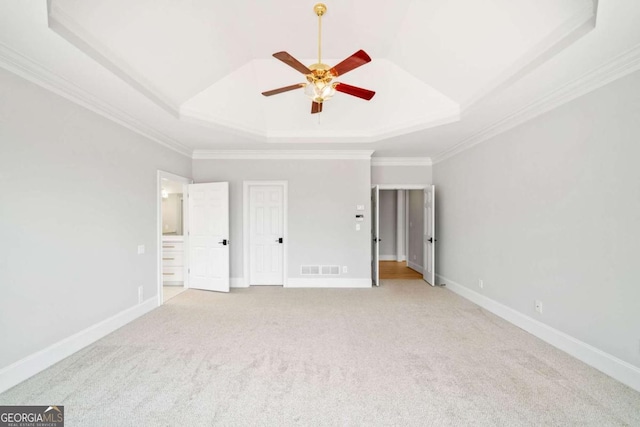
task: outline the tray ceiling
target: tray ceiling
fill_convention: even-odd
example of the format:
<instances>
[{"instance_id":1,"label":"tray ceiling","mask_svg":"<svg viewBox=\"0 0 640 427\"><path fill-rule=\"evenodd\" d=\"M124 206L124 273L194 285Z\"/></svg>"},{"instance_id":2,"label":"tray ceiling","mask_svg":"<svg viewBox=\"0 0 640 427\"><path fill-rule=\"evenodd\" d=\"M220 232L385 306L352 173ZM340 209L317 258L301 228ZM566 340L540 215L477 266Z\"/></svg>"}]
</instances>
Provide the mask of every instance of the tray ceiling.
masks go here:
<instances>
[{"instance_id":1,"label":"tray ceiling","mask_svg":"<svg viewBox=\"0 0 640 427\"><path fill-rule=\"evenodd\" d=\"M309 115L310 103L300 90L265 98L259 92L303 81L302 76L270 55L284 49L305 63L315 62L317 22L310 3L291 0L215 2L200 0L36 0L0 3L0 65L171 148L188 155L205 150L375 150L377 156L416 156L442 159L624 75L640 68L640 3L636 0L485 0L401 0L372 8L370 1L348 0L327 4L329 10L323 21L323 51L330 65L363 48L372 56L372 62L344 76L343 82L378 91L370 103L341 93L327 102L321 115Z\"/></svg>"}]
</instances>

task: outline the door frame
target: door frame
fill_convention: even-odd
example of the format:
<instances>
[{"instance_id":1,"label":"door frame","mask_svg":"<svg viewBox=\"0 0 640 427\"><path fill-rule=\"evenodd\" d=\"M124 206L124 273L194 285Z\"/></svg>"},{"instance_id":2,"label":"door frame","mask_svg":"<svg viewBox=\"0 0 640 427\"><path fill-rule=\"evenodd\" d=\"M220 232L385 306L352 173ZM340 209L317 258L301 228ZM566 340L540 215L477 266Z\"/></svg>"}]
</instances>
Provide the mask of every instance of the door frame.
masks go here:
<instances>
[{"instance_id":1,"label":"door frame","mask_svg":"<svg viewBox=\"0 0 640 427\"><path fill-rule=\"evenodd\" d=\"M243 181L243 277L243 283L246 288L250 286L250 207L250 187L255 186L281 186L283 189L283 287L287 287L288 277L288 185L288 181L284 180L278 181Z\"/></svg>"},{"instance_id":2,"label":"door frame","mask_svg":"<svg viewBox=\"0 0 640 427\"><path fill-rule=\"evenodd\" d=\"M379 190L420 190L424 192L427 189L431 188L433 184L377 184ZM408 204L409 198L407 194L405 197L405 242L407 261L408 263L408 240L409 242L408 235L409 230L408 221ZM424 276L426 254L423 253L423 258L422 262L423 266L422 270L423 278ZM426 216L426 211L423 206L423 216ZM424 247L424 232L422 237L423 243ZM376 186L374 185L372 188Z\"/></svg>"},{"instance_id":3,"label":"door frame","mask_svg":"<svg viewBox=\"0 0 640 427\"><path fill-rule=\"evenodd\" d=\"M157 186L156 190L157 200L157 227L156 231L157 245L156 263L157 265L157 284L158 306L163 305L163 291L162 268L162 179L179 182L182 182L184 190L186 185L194 183L192 179L161 170L157 170ZM188 203L184 203L185 198L188 193L188 191L183 191L183 248L184 253L183 258L184 262L183 289L189 289L188 276L189 260L186 248L188 247Z\"/></svg>"}]
</instances>

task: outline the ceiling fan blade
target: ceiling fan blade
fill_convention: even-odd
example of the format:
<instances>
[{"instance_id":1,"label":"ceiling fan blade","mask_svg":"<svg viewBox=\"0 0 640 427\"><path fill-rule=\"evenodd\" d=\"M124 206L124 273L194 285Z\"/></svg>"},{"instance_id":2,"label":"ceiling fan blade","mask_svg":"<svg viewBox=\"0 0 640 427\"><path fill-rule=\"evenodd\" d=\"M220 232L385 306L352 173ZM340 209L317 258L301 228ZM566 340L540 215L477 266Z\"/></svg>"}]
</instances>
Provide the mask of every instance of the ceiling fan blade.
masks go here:
<instances>
[{"instance_id":1,"label":"ceiling fan blade","mask_svg":"<svg viewBox=\"0 0 640 427\"><path fill-rule=\"evenodd\" d=\"M272 55L276 58L303 74L311 74L312 71L288 53L284 51L278 52Z\"/></svg>"},{"instance_id":2,"label":"ceiling fan blade","mask_svg":"<svg viewBox=\"0 0 640 427\"><path fill-rule=\"evenodd\" d=\"M362 50L360 50L355 53L338 64L331 69L331 73L336 77L344 74L350 71L371 61L371 59L367 53Z\"/></svg>"},{"instance_id":3,"label":"ceiling fan blade","mask_svg":"<svg viewBox=\"0 0 640 427\"><path fill-rule=\"evenodd\" d=\"M314 114L322 112L322 107L323 103L320 103L313 101L312 102L311 114Z\"/></svg>"},{"instance_id":4,"label":"ceiling fan blade","mask_svg":"<svg viewBox=\"0 0 640 427\"><path fill-rule=\"evenodd\" d=\"M371 100L376 93L373 91L357 87L342 83L338 83L335 87L335 90L341 92L354 96L367 100Z\"/></svg>"},{"instance_id":5,"label":"ceiling fan blade","mask_svg":"<svg viewBox=\"0 0 640 427\"><path fill-rule=\"evenodd\" d=\"M266 96L270 96L281 93L301 88L305 86L305 84L304 83L300 83L298 84L292 85L264 92L262 92L262 95Z\"/></svg>"}]
</instances>

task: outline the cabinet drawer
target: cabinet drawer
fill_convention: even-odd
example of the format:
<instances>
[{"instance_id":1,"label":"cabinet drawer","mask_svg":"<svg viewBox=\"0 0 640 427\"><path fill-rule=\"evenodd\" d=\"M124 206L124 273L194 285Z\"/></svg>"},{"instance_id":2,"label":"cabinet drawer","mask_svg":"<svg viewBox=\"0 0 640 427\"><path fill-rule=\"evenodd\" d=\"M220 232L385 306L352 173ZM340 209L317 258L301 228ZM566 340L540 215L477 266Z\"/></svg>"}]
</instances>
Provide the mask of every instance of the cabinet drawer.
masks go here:
<instances>
[{"instance_id":1,"label":"cabinet drawer","mask_svg":"<svg viewBox=\"0 0 640 427\"><path fill-rule=\"evenodd\" d=\"M174 252L164 251L162 257L162 263L163 267L182 266L184 265L183 258L183 252Z\"/></svg>"},{"instance_id":2,"label":"cabinet drawer","mask_svg":"<svg viewBox=\"0 0 640 427\"><path fill-rule=\"evenodd\" d=\"M162 247L163 253L167 251L173 251L182 252L183 250L183 242L176 242L166 241L162 243Z\"/></svg>"},{"instance_id":3,"label":"cabinet drawer","mask_svg":"<svg viewBox=\"0 0 640 427\"><path fill-rule=\"evenodd\" d=\"M163 283L164 282L183 281L183 267L163 267L162 275L163 279Z\"/></svg>"}]
</instances>

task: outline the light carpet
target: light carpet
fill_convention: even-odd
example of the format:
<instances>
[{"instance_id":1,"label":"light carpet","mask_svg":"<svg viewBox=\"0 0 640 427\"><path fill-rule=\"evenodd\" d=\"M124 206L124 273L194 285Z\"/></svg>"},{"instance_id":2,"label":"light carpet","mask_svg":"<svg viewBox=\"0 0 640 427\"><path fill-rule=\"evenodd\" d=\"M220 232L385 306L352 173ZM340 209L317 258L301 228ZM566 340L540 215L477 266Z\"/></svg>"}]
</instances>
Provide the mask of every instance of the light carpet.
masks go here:
<instances>
[{"instance_id":1,"label":"light carpet","mask_svg":"<svg viewBox=\"0 0 640 427\"><path fill-rule=\"evenodd\" d=\"M182 286L170 286L164 285L163 288L163 302L167 303L166 302L184 291L186 289Z\"/></svg>"},{"instance_id":2,"label":"light carpet","mask_svg":"<svg viewBox=\"0 0 640 427\"><path fill-rule=\"evenodd\" d=\"M234 289L228 294L189 290L171 299L168 303L1 395L0 404L64 404L68 426L352 425L538 425L579 426L640 425L640 394L447 290L416 281L385 281L379 289L285 289L277 287Z\"/></svg>"}]
</instances>

